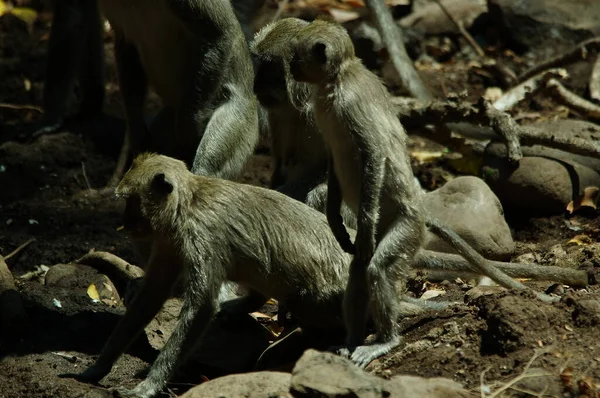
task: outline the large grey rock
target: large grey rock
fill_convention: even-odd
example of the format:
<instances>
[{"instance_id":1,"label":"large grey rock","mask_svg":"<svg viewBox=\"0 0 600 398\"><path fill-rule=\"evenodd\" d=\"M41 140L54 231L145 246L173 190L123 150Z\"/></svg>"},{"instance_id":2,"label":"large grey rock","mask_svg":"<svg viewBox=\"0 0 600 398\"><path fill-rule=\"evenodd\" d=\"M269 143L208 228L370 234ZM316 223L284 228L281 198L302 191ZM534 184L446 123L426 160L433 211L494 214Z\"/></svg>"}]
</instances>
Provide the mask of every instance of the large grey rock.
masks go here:
<instances>
[{"instance_id":1,"label":"large grey rock","mask_svg":"<svg viewBox=\"0 0 600 398\"><path fill-rule=\"evenodd\" d=\"M600 186L600 175L592 169L572 161L557 160L539 157L523 157L516 168L509 167L503 160L490 159L486 155L483 173L485 180L500 200L506 211L514 211L532 216L554 214L559 214L565 211L567 204L572 200L582 194L584 189L589 186Z\"/></svg>"},{"instance_id":2,"label":"large grey rock","mask_svg":"<svg viewBox=\"0 0 600 398\"><path fill-rule=\"evenodd\" d=\"M230 375L211 380L195 387L179 397L184 398L211 398L234 397L291 397L288 391L290 384L291 376L289 373L264 371L251 373Z\"/></svg>"},{"instance_id":3,"label":"large grey rock","mask_svg":"<svg viewBox=\"0 0 600 398\"><path fill-rule=\"evenodd\" d=\"M92 284L98 295L97 299L109 305L116 305L120 302L120 297L116 287L108 277L90 266L77 264L57 264L49 268L45 275L45 285L72 289L74 295L88 295L91 301L93 298L93 290L88 290Z\"/></svg>"},{"instance_id":4,"label":"large grey rock","mask_svg":"<svg viewBox=\"0 0 600 398\"><path fill-rule=\"evenodd\" d=\"M436 217L450 227L486 258L500 260L510 258L515 249L515 244L512 238L510 230L505 220L502 206L496 196L484 181L476 177L465 176L453 179L437 190L427 193L424 198L424 207L428 215ZM426 249L444 252L454 252L451 247L435 235L428 233Z\"/></svg>"},{"instance_id":5,"label":"large grey rock","mask_svg":"<svg viewBox=\"0 0 600 398\"><path fill-rule=\"evenodd\" d=\"M433 378L429 379L413 376L396 376L389 380L385 380L365 372L346 359L330 353L307 350L297 363L292 373L292 377L290 391L294 397L349 397L364 398L387 397L410 398L415 397L446 398L471 397L473 395L464 390L460 384L446 378Z\"/></svg>"},{"instance_id":6,"label":"large grey rock","mask_svg":"<svg viewBox=\"0 0 600 398\"><path fill-rule=\"evenodd\" d=\"M505 28L505 32L518 42L528 47L534 47L548 40L553 42L575 43L600 34L600 3L596 0L530 0L526 1L518 0L488 0L488 7L491 17Z\"/></svg>"}]
</instances>

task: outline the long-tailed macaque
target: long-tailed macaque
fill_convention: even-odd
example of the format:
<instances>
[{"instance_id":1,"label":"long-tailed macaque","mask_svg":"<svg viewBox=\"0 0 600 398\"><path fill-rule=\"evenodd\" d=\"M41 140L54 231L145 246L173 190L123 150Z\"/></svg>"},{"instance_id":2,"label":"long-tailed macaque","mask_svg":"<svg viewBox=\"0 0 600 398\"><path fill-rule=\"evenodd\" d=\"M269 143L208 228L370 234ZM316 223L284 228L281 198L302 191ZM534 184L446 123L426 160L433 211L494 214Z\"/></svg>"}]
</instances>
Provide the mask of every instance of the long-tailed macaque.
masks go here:
<instances>
[{"instance_id":1,"label":"long-tailed macaque","mask_svg":"<svg viewBox=\"0 0 600 398\"><path fill-rule=\"evenodd\" d=\"M412 172L406 147L406 134L393 109L390 95L379 79L362 64L355 54L351 39L343 27L333 22L316 20L299 31L294 39L290 71L296 81L313 84L311 102L316 124L329 150L328 182L326 212L329 224L340 245L345 251L354 255L350 268L350 275L344 299L344 316L347 332L347 343L338 350L362 367L400 343L397 327L398 301L394 285L404 280L405 274L423 245L425 227L443 239L468 260L483 274L506 287L521 289L525 287L494 267L453 232L436 220L425 216L421 204L421 192ZM352 242L339 214L342 201L352 209L357 219L356 240ZM372 344L364 345L366 326L369 312L376 326L378 339Z\"/></svg>"}]
</instances>

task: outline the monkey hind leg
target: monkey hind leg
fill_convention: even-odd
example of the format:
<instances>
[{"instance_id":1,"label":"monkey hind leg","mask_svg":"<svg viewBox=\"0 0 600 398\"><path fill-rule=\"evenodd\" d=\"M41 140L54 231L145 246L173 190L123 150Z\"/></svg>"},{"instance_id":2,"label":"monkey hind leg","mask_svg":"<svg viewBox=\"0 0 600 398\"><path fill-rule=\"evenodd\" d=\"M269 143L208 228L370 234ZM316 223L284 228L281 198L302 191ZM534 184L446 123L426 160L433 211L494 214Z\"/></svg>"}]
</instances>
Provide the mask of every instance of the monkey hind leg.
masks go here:
<instances>
[{"instance_id":1,"label":"monkey hind leg","mask_svg":"<svg viewBox=\"0 0 600 398\"><path fill-rule=\"evenodd\" d=\"M194 174L226 179L234 179L239 177L247 161L254 152L259 139L258 124L258 114L256 100L232 92L232 97L214 111L205 129L194 157L191 170ZM188 148L181 148L182 152Z\"/></svg>"},{"instance_id":2,"label":"monkey hind leg","mask_svg":"<svg viewBox=\"0 0 600 398\"><path fill-rule=\"evenodd\" d=\"M377 332L376 342L358 346L351 352L350 359L360 367L365 367L373 360L387 353L400 344L400 339L397 322L401 311L400 303L401 299L398 294L399 283L404 284L407 272L414 257L423 241L423 228L419 228L417 220L412 218L399 219L385 234L379 243L374 254L366 270L366 283L368 290L370 313Z\"/></svg>"}]
</instances>

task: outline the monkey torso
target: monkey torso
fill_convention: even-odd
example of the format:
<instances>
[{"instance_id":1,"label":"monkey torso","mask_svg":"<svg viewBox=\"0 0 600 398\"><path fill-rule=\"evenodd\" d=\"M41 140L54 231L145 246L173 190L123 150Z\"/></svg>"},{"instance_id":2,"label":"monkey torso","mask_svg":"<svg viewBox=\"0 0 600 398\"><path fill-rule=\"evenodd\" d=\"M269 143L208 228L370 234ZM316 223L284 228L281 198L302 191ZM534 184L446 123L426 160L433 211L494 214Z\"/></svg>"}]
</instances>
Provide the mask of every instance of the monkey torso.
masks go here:
<instances>
[{"instance_id":1,"label":"monkey torso","mask_svg":"<svg viewBox=\"0 0 600 398\"><path fill-rule=\"evenodd\" d=\"M306 115L299 111L288 101L281 105L268 110L269 129L271 133L271 148L275 162L280 168L279 173L284 182L295 181L306 176L307 173L324 173L327 166L327 154L324 142L313 121Z\"/></svg>"},{"instance_id":2,"label":"monkey torso","mask_svg":"<svg viewBox=\"0 0 600 398\"><path fill-rule=\"evenodd\" d=\"M313 317L340 320L341 300L347 281L350 258L338 245L323 214L287 196L271 190L227 181L194 176L195 184L194 192L198 195L206 195L209 191L211 197L191 200L190 205L179 205L177 219L182 225L175 230L175 235L171 238L175 245L192 245L187 248L179 246L179 251L185 254L184 262L191 266L203 263L201 245L220 248L219 259L225 265L226 279L254 289L266 297L273 297L288 307L291 312L305 319L306 323L318 323ZM186 231L194 231L181 236L176 234Z\"/></svg>"},{"instance_id":3,"label":"monkey torso","mask_svg":"<svg viewBox=\"0 0 600 398\"><path fill-rule=\"evenodd\" d=\"M100 0L102 11L114 29L124 36L125 40L135 46L149 81L166 105L176 107L181 104L187 92L191 89L194 75L203 62L210 61L210 54L206 54L207 47L206 43L216 34L213 30L224 28L203 20L198 16L198 31L191 31L172 10L168 0ZM220 45L229 46L236 40L245 44L241 30L238 25L239 34L222 35ZM206 37L202 37L203 25L209 25L206 29ZM217 0L223 2L225 7L230 7L228 0ZM230 62L238 61L235 54ZM234 17L232 21L225 22L238 24ZM230 68L230 65L223 65L223 68Z\"/></svg>"},{"instance_id":4,"label":"monkey torso","mask_svg":"<svg viewBox=\"0 0 600 398\"><path fill-rule=\"evenodd\" d=\"M357 215L359 206L364 173L360 151L369 151L373 159L384 159L384 174L380 202L380 229L387 229L388 225L399 215L420 214L419 189L414 179L406 146L406 133L391 106L389 96L379 79L365 68L359 61L355 62L335 81L319 88L313 98L316 122L332 155L335 173L338 178L344 201ZM359 148L359 142L364 142L368 148Z\"/></svg>"}]
</instances>

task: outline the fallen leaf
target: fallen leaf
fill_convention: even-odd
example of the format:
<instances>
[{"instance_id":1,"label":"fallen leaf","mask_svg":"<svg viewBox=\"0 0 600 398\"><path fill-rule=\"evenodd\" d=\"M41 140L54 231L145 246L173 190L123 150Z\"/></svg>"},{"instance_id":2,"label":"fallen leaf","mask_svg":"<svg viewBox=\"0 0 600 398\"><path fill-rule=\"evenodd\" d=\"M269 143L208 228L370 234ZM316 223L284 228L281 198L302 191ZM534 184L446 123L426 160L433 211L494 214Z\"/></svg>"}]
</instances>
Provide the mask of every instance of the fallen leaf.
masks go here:
<instances>
[{"instance_id":1,"label":"fallen leaf","mask_svg":"<svg viewBox=\"0 0 600 398\"><path fill-rule=\"evenodd\" d=\"M433 289L435 290L428 290L421 295L420 299L425 300L426 300L446 294L446 292L442 290L437 290Z\"/></svg>"},{"instance_id":2,"label":"fallen leaf","mask_svg":"<svg viewBox=\"0 0 600 398\"><path fill-rule=\"evenodd\" d=\"M590 207L597 210L596 200L600 191L600 188L594 186L590 186L585 188L583 194L573 201L569 202L566 208L570 215L582 207Z\"/></svg>"},{"instance_id":3,"label":"fallen leaf","mask_svg":"<svg viewBox=\"0 0 600 398\"><path fill-rule=\"evenodd\" d=\"M420 163L430 162L430 161L434 160L443 156L443 152L439 151L431 152L433 151L415 151L410 153L410 156L417 160Z\"/></svg>"},{"instance_id":4,"label":"fallen leaf","mask_svg":"<svg viewBox=\"0 0 600 398\"><path fill-rule=\"evenodd\" d=\"M360 14L354 11L342 10L343 9L330 8L328 11L331 16L336 22L341 24L358 19L360 16Z\"/></svg>"},{"instance_id":5,"label":"fallen leaf","mask_svg":"<svg viewBox=\"0 0 600 398\"><path fill-rule=\"evenodd\" d=\"M99 300L100 298L97 290L95 285L93 284L94 283L90 284L87 290L87 293L89 297L93 300Z\"/></svg>"},{"instance_id":6,"label":"fallen leaf","mask_svg":"<svg viewBox=\"0 0 600 398\"><path fill-rule=\"evenodd\" d=\"M593 243L593 241L589 236L584 234L579 234L581 235L577 235L568 241L567 244L575 244L579 246L586 245Z\"/></svg>"}]
</instances>

